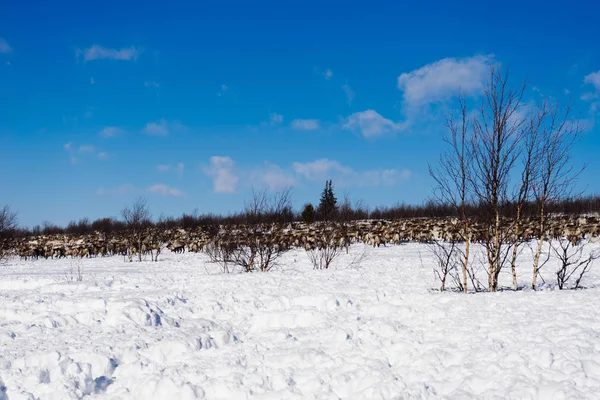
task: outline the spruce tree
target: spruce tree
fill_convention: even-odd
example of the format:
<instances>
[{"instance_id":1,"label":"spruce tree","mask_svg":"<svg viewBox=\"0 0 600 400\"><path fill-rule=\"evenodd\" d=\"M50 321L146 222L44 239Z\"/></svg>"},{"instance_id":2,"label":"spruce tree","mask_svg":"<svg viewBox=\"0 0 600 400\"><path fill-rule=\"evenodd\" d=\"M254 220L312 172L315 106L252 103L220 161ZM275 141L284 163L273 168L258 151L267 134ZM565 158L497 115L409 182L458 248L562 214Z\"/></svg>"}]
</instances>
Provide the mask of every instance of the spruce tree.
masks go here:
<instances>
[{"instance_id":1,"label":"spruce tree","mask_svg":"<svg viewBox=\"0 0 600 400\"><path fill-rule=\"evenodd\" d=\"M323 220L330 220L333 216L337 208L337 200L333 192L332 180L327 181L324 189L322 193L318 210L319 217Z\"/></svg>"},{"instance_id":2,"label":"spruce tree","mask_svg":"<svg viewBox=\"0 0 600 400\"><path fill-rule=\"evenodd\" d=\"M304 207L301 216L304 223L310 224L314 222L315 218L315 211L314 207L311 203L307 203Z\"/></svg>"}]
</instances>

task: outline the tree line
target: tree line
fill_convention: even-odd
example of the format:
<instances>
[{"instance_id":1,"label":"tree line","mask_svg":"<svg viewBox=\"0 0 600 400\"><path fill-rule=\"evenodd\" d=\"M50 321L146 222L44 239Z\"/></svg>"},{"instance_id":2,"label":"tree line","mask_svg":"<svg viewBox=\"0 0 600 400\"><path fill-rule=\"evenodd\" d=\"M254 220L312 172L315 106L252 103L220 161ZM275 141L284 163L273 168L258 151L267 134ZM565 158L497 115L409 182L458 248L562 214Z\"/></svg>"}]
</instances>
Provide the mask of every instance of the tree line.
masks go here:
<instances>
[{"instance_id":1,"label":"tree line","mask_svg":"<svg viewBox=\"0 0 600 400\"><path fill-rule=\"evenodd\" d=\"M277 215L261 214L259 218L261 223L290 222L304 222L309 223L334 219L344 221L352 221L370 219L396 220L410 218L435 218L456 217L460 216L454 206L433 200L428 200L420 204L398 204L391 206L379 206L371 209L359 201L353 202L346 196L341 203L337 203L327 212L323 213L311 203L306 203L300 211L291 209L285 211L285 216ZM18 226L17 212L12 212L10 206L4 206L0 215L0 238L9 237L23 237L60 234L81 235L97 232L109 233L123 231L126 227L126 223L122 218L112 217L104 217L93 220L83 218L69 222L66 226L45 222L30 228ZM245 223L247 219L246 212L224 215L194 212L184 213L179 217L161 217L146 221L150 226L171 229L193 229L203 226L236 225ZM547 203L546 207L548 214L579 215L600 213L600 195L582 195L558 199ZM484 210L484 205L465 204L465 214L474 217L481 215ZM524 217L535 217L537 213L537 204L533 201L529 201L523 206L522 213ZM517 204L508 202L502 210L504 216L509 217L516 214Z\"/></svg>"},{"instance_id":2,"label":"tree line","mask_svg":"<svg viewBox=\"0 0 600 400\"><path fill-rule=\"evenodd\" d=\"M287 209L283 215L273 215L265 212L258 217L261 223L288 222L304 222L309 223L334 219L345 221L352 221L369 219L380 220L394 220L410 218L434 218L459 217L460 215L455 206L434 200L428 200L420 204L405 204L401 203L391 206L379 206L371 209L360 201L353 202L346 196L341 202L335 201L334 206L324 208L307 203L299 210ZM61 234L82 235L96 232L111 233L125 230L127 224L122 218L112 217L104 217L93 220L83 218L69 222L66 226L45 222L30 228L18 226L18 214L6 204L0 211L0 238ZM184 213L179 217L167 217L161 216L157 219L150 219L145 222L151 226L169 229L193 229L203 226L236 225L247 222L247 215L245 211L228 215L192 212ZM546 209L549 214L573 215L596 214L600 213L600 195L577 195L549 201L546 205ZM464 205L467 216L475 217L482 214L486 205L469 203ZM535 201L528 201L522 207L522 216L531 218L537 216L537 205ZM507 202L501 211L506 218L517 214L517 203Z\"/></svg>"}]
</instances>

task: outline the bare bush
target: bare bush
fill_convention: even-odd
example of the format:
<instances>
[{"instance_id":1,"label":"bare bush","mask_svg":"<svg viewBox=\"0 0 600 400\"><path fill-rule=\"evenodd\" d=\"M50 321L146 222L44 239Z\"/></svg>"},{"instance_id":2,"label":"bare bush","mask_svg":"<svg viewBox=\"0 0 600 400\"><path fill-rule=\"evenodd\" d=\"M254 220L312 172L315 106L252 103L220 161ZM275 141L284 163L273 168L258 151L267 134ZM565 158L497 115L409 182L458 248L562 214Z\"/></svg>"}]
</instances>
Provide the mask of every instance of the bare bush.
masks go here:
<instances>
[{"instance_id":1,"label":"bare bush","mask_svg":"<svg viewBox=\"0 0 600 400\"><path fill-rule=\"evenodd\" d=\"M307 248L307 255L314 269L322 270L323 269L328 269L332 263L342 252L342 247L336 239L335 230L332 224L327 224L321 235L317 240L313 247Z\"/></svg>"},{"instance_id":2,"label":"bare bush","mask_svg":"<svg viewBox=\"0 0 600 400\"><path fill-rule=\"evenodd\" d=\"M65 283L82 282L84 278L83 268L83 264L81 259L75 259L70 262L69 268L65 270L64 275Z\"/></svg>"},{"instance_id":3,"label":"bare bush","mask_svg":"<svg viewBox=\"0 0 600 400\"><path fill-rule=\"evenodd\" d=\"M224 241L218 237L216 237L209 243L205 246L204 251L208 256L211 262L216 263L220 268L223 273L229 273L233 272L233 267L232 269L234 247L228 243Z\"/></svg>"},{"instance_id":4,"label":"bare bush","mask_svg":"<svg viewBox=\"0 0 600 400\"><path fill-rule=\"evenodd\" d=\"M291 222L293 219L291 189L287 189L271 195L265 190L258 192L253 191L253 195L250 201L246 203L244 214L246 219L240 241L231 248L231 260L234 264L239 266L246 272L260 271L265 272L269 271L277 265L277 260L290 249L290 245L282 241L282 232L285 223ZM269 224L263 221L276 221Z\"/></svg>"},{"instance_id":5,"label":"bare bush","mask_svg":"<svg viewBox=\"0 0 600 400\"><path fill-rule=\"evenodd\" d=\"M570 238L563 238L551 240L549 244L551 253L556 257L559 263L556 273L557 284L560 290L565 289L571 278L575 279L574 289L581 288L581 282L585 274L589 272L595 260L600 259L600 250L596 249L586 252L588 249L587 242L581 239L572 237Z\"/></svg>"},{"instance_id":6,"label":"bare bush","mask_svg":"<svg viewBox=\"0 0 600 400\"><path fill-rule=\"evenodd\" d=\"M464 258L464 254L459 247L457 241L453 240L447 242L440 240L435 240L428 243L436 264L433 269L435 277L441 282L440 291L443 292L447 290L447 283L449 278L458 290L464 291L463 283L461 280L461 270L466 276L467 270L463 265Z\"/></svg>"},{"instance_id":7,"label":"bare bush","mask_svg":"<svg viewBox=\"0 0 600 400\"><path fill-rule=\"evenodd\" d=\"M17 228L17 213L11 211L8 205L5 205L0 211L0 262L4 261L9 256L12 249L12 240L14 236L15 232Z\"/></svg>"},{"instance_id":8,"label":"bare bush","mask_svg":"<svg viewBox=\"0 0 600 400\"><path fill-rule=\"evenodd\" d=\"M367 259L368 258L366 250L362 250L361 252L353 256L352 260L350 262L346 268L347 269L359 269L362 265Z\"/></svg>"}]
</instances>

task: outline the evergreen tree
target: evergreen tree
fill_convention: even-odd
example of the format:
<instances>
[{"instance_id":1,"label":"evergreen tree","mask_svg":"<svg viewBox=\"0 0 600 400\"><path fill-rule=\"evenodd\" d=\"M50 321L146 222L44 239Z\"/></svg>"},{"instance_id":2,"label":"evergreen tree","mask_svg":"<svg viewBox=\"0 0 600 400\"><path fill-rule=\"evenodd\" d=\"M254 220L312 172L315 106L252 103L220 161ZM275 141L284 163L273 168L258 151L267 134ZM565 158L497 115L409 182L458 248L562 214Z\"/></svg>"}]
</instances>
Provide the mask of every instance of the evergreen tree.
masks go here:
<instances>
[{"instance_id":1,"label":"evergreen tree","mask_svg":"<svg viewBox=\"0 0 600 400\"><path fill-rule=\"evenodd\" d=\"M304 207L301 215L303 222L307 223L308 224L313 223L315 219L315 211L314 207L311 203L307 203Z\"/></svg>"},{"instance_id":2,"label":"evergreen tree","mask_svg":"<svg viewBox=\"0 0 600 400\"><path fill-rule=\"evenodd\" d=\"M332 180L327 181L324 189L322 193L318 210L319 217L323 220L330 220L334 215L337 210L337 200L333 192Z\"/></svg>"}]
</instances>

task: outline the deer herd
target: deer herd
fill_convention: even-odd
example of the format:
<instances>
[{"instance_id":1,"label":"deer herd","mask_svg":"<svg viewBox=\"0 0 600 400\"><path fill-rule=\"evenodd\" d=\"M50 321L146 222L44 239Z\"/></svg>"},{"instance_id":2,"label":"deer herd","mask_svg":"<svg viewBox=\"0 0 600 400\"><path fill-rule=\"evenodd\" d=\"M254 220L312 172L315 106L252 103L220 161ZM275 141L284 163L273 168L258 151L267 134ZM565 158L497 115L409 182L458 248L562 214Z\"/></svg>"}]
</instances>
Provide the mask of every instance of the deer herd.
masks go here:
<instances>
[{"instance_id":1,"label":"deer herd","mask_svg":"<svg viewBox=\"0 0 600 400\"><path fill-rule=\"evenodd\" d=\"M367 220L340 222L319 222L308 224L301 222L280 224L201 226L194 229L163 229L155 227L146 229L133 240L127 230L111 234L100 232L78 236L62 235L46 235L16 239L10 244L14 255L24 259L109 256L118 255L127 256L131 262L134 255L150 256L152 261L157 261L159 253L166 248L174 253L193 252L204 252L211 243L223 246L246 246L253 241L260 241L280 250L299 248L307 250L322 248L327 246L348 247L354 243L364 243L375 247L400 244L405 242L462 241L461 222L455 218L411 218L400 220ZM555 216L547 220L546 238L566 237L574 242L584 239L596 239L600 234L600 220L596 217ZM527 241L538 237L539 221L530 219L523 222L520 237L512 237L513 241ZM471 222L470 235L471 242L485 241L488 231L483 223Z\"/></svg>"}]
</instances>

